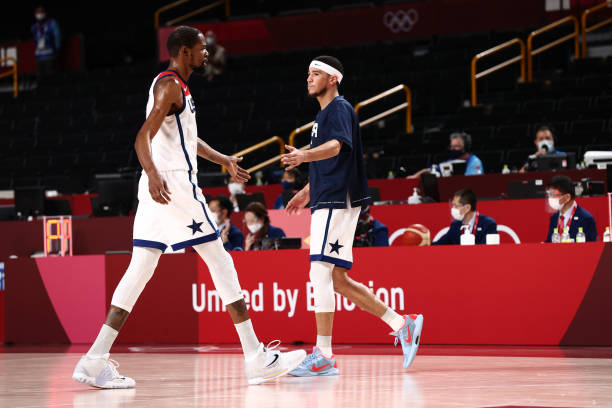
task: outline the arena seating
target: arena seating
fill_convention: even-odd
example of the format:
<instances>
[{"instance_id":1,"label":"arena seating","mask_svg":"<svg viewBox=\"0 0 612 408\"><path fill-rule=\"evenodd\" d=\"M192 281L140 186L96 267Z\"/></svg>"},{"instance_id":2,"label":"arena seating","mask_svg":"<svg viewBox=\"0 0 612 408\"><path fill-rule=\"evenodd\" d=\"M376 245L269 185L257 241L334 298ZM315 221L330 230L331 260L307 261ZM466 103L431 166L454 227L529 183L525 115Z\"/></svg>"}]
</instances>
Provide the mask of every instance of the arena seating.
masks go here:
<instances>
[{"instance_id":1,"label":"arena seating","mask_svg":"<svg viewBox=\"0 0 612 408\"><path fill-rule=\"evenodd\" d=\"M525 32L494 32L342 47L231 57L225 74L211 83L194 76L190 83L196 103L201 136L220 151L232 153L273 135L287 138L292 129L313 119L319 107L305 95L305 68L312 57L324 53L336 55L344 62L346 74L341 91L353 104L400 83L408 84L413 94L413 133L406 134L403 116L399 113L363 129L363 136L370 178L386 177L390 171L399 176L409 174L444 158L450 131L463 130L473 135L473 150L483 161L486 172L499 172L504 164L518 168L532 151L535 127L542 122L551 123L557 130L557 145L560 150L581 154L590 148L612 148L612 63L609 58L571 60L569 47L559 47L535 58L535 81L526 85L518 81L518 69L507 69L479 81L479 107L469 107L469 61L473 55L510 38L527 36ZM34 91L22 93L17 101L4 97L0 102L0 190L39 184L66 193L92 191L92 174L139 168L132 146L136 132L143 120L148 89L153 77L162 67L154 61L81 72L65 72L44 83ZM246 164L251 165L278 153L274 145L246 158ZM200 172L218 171L218 166L201 160ZM379 104L376 113L402 99L399 95ZM296 144L307 143L307 136L303 135ZM364 117L370 114L369 107L363 110Z\"/></svg>"}]
</instances>

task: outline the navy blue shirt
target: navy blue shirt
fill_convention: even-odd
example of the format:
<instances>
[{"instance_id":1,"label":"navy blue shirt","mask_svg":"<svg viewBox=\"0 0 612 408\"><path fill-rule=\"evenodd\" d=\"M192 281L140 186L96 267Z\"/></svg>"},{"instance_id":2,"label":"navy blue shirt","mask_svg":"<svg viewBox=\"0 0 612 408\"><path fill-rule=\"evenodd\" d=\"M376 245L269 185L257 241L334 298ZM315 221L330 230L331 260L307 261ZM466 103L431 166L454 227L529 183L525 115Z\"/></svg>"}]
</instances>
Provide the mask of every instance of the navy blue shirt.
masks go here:
<instances>
[{"instance_id":1,"label":"navy blue shirt","mask_svg":"<svg viewBox=\"0 0 612 408\"><path fill-rule=\"evenodd\" d=\"M235 226L230 222L229 227L228 237L228 241L224 244L224 248L228 251L233 250L243 250L244 246L244 238L243 234L240 229Z\"/></svg>"},{"instance_id":2,"label":"navy blue shirt","mask_svg":"<svg viewBox=\"0 0 612 408\"><path fill-rule=\"evenodd\" d=\"M310 163L309 168L310 198L311 212L323 208L347 208L347 193L351 199L350 207L361 207L370 204L369 192L363 159L363 153L359 123L352 105L339 95L317 114L311 133L311 149L335 139L342 143L341 151L337 156Z\"/></svg>"},{"instance_id":3,"label":"navy blue shirt","mask_svg":"<svg viewBox=\"0 0 612 408\"><path fill-rule=\"evenodd\" d=\"M475 244L486 244L486 234L497 234L497 225L494 219L479 213L478 225L477 223L475 234ZM455 220L451 224L448 231L436 241L430 245L460 245L461 227L463 222Z\"/></svg>"},{"instance_id":4,"label":"navy blue shirt","mask_svg":"<svg viewBox=\"0 0 612 408\"><path fill-rule=\"evenodd\" d=\"M575 239L580 227L582 227L587 242L592 242L596 241L597 237L596 223L593 216L587 211L578 204L572 221L569 228L569 232L570 238ZM560 212L558 211L550 216L549 228L546 240L545 242L550 243L555 228L557 228ZM559 230L559 234L563 233Z\"/></svg>"}]
</instances>

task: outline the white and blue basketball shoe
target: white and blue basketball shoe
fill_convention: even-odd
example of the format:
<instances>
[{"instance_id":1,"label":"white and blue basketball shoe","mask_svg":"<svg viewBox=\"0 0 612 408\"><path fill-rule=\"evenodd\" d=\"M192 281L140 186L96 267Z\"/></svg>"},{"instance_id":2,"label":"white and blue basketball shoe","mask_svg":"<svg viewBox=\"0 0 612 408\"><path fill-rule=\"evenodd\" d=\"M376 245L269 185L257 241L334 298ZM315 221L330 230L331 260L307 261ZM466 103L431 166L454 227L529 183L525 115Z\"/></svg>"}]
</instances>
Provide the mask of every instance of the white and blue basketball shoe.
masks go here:
<instances>
[{"instance_id":1,"label":"white and blue basketball shoe","mask_svg":"<svg viewBox=\"0 0 612 408\"><path fill-rule=\"evenodd\" d=\"M319 348L315 346L312 353L308 355L304 361L295 369L288 374L299 377L329 376L338 375L339 372L335 356L328 357L324 356Z\"/></svg>"},{"instance_id":2,"label":"white and blue basketball shoe","mask_svg":"<svg viewBox=\"0 0 612 408\"><path fill-rule=\"evenodd\" d=\"M390 333L395 337L394 345L401 341L401 344L404 356L403 363L403 368L408 368L412 363L415 357L419 347L421 334L423 323L423 315L419 314L417 315L411 314L413 315L405 315L406 323L399 331Z\"/></svg>"}]
</instances>

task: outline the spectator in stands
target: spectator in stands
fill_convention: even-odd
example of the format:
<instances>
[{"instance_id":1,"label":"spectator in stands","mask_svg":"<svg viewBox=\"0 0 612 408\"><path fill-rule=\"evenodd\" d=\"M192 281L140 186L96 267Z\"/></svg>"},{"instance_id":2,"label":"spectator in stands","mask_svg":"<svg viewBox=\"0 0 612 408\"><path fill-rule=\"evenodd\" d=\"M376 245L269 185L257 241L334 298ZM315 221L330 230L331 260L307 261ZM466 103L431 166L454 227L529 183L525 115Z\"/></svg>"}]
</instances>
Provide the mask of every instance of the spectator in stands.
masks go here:
<instances>
[{"instance_id":1,"label":"spectator in stands","mask_svg":"<svg viewBox=\"0 0 612 408\"><path fill-rule=\"evenodd\" d=\"M280 238L285 237L285 232L281 229L271 225L267 210L264 205L258 202L252 202L245 208L244 221L250 232L245 239L245 250L257 250L262 249L262 238Z\"/></svg>"},{"instance_id":2,"label":"spectator in stands","mask_svg":"<svg viewBox=\"0 0 612 408\"><path fill-rule=\"evenodd\" d=\"M41 4L34 10L34 15L36 22L32 25L31 30L33 34L35 42L36 74L38 79L53 75L56 71L57 61L61 43L61 37L58 23L47 15L45 8Z\"/></svg>"},{"instance_id":3,"label":"spectator in stands","mask_svg":"<svg viewBox=\"0 0 612 408\"><path fill-rule=\"evenodd\" d=\"M473 191L469 189L461 189L455 193L451 203L451 215L453 219L447 232L439 239L431 244L434 245L460 245L460 235L469 232L475 235L475 244L486 244L486 235L491 234L497 234L497 226L495 220L476 211L477 204L477 200Z\"/></svg>"},{"instance_id":4,"label":"spectator in stands","mask_svg":"<svg viewBox=\"0 0 612 408\"><path fill-rule=\"evenodd\" d=\"M303 188L305 184L304 179L301 172L296 168L294 168L284 172L283 173L281 180L283 191L276 199L274 205L274 209L284 209L283 195L290 191L293 195ZM292 196L287 198L292 198Z\"/></svg>"},{"instance_id":5,"label":"spectator in stands","mask_svg":"<svg viewBox=\"0 0 612 408\"><path fill-rule=\"evenodd\" d=\"M536 146L537 150L535 153L529 156L529 159L523 166L520 170L520 172L524 172L530 169L529 166L529 161L534 159L541 155L550 154L564 154L564 152L555 149L555 138L553 130L551 126L542 125L537 129L534 141L534 145Z\"/></svg>"},{"instance_id":6,"label":"spectator in stands","mask_svg":"<svg viewBox=\"0 0 612 408\"><path fill-rule=\"evenodd\" d=\"M464 160L466 163L466 169L463 175L475 175L484 174L484 170L482 162L476 155L469 153L471 146L471 136L464 132L455 132L450 134L450 143L449 147L450 153L450 158L446 161L444 163L455 160ZM417 178L424 173L433 173L437 175L441 175L440 167L438 163L429 168L423 169L406 178Z\"/></svg>"},{"instance_id":7,"label":"spectator in stands","mask_svg":"<svg viewBox=\"0 0 612 408\"><path fill-rule=\"evenodd\" d=\"M215 76L220 75L224 72L226 63L226 53L225 48L218 44L216 40L216 34L210 30L205 33L207 51L209 52L208 62L205 73L209 81L213 80Z\"/></svg>"},{"instance_id":8,"label":"spectator in stands","mask_svg":"<svg viewBox=\"0 0 612 408\"><path fill-rule=\"evenodd\" d=\"M378 220L374 219L370 212L370 206L365 207L367 208L361 210L356 229L353 246L357 247L374 246L378 247L389 246L388 233L388 228Z\"/></svg>"},{"instance_id":9,"label":"spectator in stands","mask_svg":"<svg viewBox=\"0 0 612 408\"><path fill-rule=\"evenodd\" d=\"M234 208L230 199L224 195L220 195L210 200L209 204L209 208L213 216L213 220L221 231L221 236L224 246L227 251L236 250L242 250L244 247L244 237L240 229L231 223L230 216Z\"/></svg>"},{"instance_id":10,"label":"spectator in stands","mask_svg":"<svg viewBox=\"0 0 612 408\"><path fill-rule=\"evenodd\" d=\"M228 181L228 190L230 195L230 199L236 212L240 211L236 195L241 194L246 194L244 184L236 181L233 177L229 176Z\"/></svg>"},{"instance_id":11,"label":"spectator in stands","mask_svg":"<svg viewBox=\"0 0 612 408\"><path fill-rule=\"evenodd\" d=\"M552 235L555 228L557 228L560 235L564 228L568 226L570 239L575 239L579 229L581 226L585 235L586 241L596 241L597 236L596 225L594 218L590 213L577 204L575 200L575 188L573 182L569 177L562 175L557 175L550 180L547 187L547 195L548 205L556 212L550 218L549 229L546 242L551 242Z\"/></svg>"}]
</instances>

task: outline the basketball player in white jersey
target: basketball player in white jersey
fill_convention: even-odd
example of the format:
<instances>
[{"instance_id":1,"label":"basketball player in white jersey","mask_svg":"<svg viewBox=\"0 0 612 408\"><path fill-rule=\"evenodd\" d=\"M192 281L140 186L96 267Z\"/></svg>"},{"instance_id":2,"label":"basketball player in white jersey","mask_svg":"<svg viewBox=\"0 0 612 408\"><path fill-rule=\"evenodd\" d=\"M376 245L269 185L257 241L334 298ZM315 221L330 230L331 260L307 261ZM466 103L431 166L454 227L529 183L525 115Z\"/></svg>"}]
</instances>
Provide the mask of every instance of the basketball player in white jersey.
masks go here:
<instances>
[{"instance_id":1,"label":"basketball player in white jersey","mask_svg":"<svg viewBox=\"0 0 612 408\"><path fill-rule=\"evenodd\" d=\"M72 374L74 380L99 388L133 388L136 381L117 372L118 364L109 358L110 348L143 289L152 276L162 252L170 245L174 251L192 246L207 264L216 288L234 323L244 352L246 373L249 384L258 384L284 375L298 366L307 354L302 350L284 353L265 347L258 340L249 316L231 256L226 252L200 188L196 184L196 155L225 166L234 179L244 183L251 177L237 164L241 159L220 154L198 137L193 99L186 82L193 72L203 73L208 55L204 37L200 31L191 27L181 26L172 32L166 43L171 58L168 69L157 76L150 87L145 121L138 133L135 143L135 149L143 169L139 184L139 204L134 223L132 260L114 293L106 320L89 352L81 358ZM158 330L164 330L162 321Z\"/></svg>"}]
</instances>

